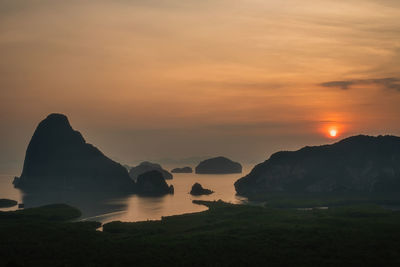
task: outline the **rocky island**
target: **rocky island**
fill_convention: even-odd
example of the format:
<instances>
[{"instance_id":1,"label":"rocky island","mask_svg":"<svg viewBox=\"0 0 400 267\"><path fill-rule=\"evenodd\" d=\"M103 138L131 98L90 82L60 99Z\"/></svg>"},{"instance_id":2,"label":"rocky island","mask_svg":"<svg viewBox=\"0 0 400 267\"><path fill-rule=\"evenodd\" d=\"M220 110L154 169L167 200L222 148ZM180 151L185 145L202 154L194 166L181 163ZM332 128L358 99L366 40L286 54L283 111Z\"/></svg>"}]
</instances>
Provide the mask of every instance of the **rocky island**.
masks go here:
<instances>
[{"instance_id":1,"label":"rocky island","mask_svg":"<svg viewBox=\"0 0 400 267\"><path fill-rule=\"evenodd\" d=\"M208 159L201 162L199 164L195 169L196 174L224 174L241 173L242 171L242 167L240 163L236 162L233 161L225 157L217 157L209 159Z\"/></svg>"},{"instance_id":2,"label":"rocky island","mask_svg":"<svg viewBox=\"0 0 400 267\"><path fill-rule=\"evenodd\" d=\"M7 208L15 206L19 203L18 202L14 200L6 199L0 199L0 208Z\"/></svg>"},{"instance_id":3,"label":"rocky island","mask_svg":"<svg viewBox=\"0 0 400 267\"><path fill-rule=\"evenodd\" d=\"M35 190L60 190L103 191L130 192L135 192L135 183L130 178L126 169L118 163L108 158L98 149L85 141L80 132L74 130L71 126L66 116L61 114L50 114L47 118L40 122L35 131L30 141L27 149L21 176L14 179L14 186L26 191Z\"/></svg>"},{"instance_id":4,"label":"rocky island","mask_svg":"<svg viewBox=\"0 0 400 267\"><path fill-rule=\"evenodd\" d=\"M142 174L138 176L136 186L137 184L137 192L138 194L147 195L157 195L172 194L174 193L174 189L173 185L168 186L161 172L156 170L152 170L154 171L149 171Z\"/></svg>"},{"instance_id":5,"label":"rocky island","mask_svg":"<svg viewBox=\"0 0 400 267\"><path fill-rule=\"evenodd\" d=\"M162 168L162 166L160 164L148 162L149 161L147 161L140 163L138 166L130 168L129 175L135 182L137 180L139 175L143 174L143 173L155 170L159 171L162 175L164 179L168 180L173 179L173 175L166 170Z\"/></svg>"},{"instance_id":6,"label":"rocky island","mask_svg":"<svg viewBox=\"0 0 400 267\"><path fill-rule=\"evenodd\" d=\"M184 167L180 168L174 168L172 171L171 169L171 173L192 173L193 171L191 167Z\"/></svg>"},{"instance_id":7,"label":"rocky island","mask_svg":"<svg viewBox=\"0 0 400 267\"><path fill-rule=\"evenodd\" d=\"M191 195L199 196L200 195L209 195L215 192L211 191L213 190L203 188L201 184L197 183L195 183L192 187L191 191L190 192Z\"/></svg>"},{"instance_id":8,"label":"rocky island","mask_svg":"<svg viewBox=\"0 0 400 267\"><path fill-rule=\"evenodd\" d=\"M258 165L246 176L236 181L235 188L238 194L247 195L265 194L269 192L383 192L400 192L400 137L392 136L379 136L377 137L361 135L347 138L331 145L326 145L310 147L305 147L297 151L290 152L286 151L275 153L266 161Z\"/></svg>"}]
</instances>

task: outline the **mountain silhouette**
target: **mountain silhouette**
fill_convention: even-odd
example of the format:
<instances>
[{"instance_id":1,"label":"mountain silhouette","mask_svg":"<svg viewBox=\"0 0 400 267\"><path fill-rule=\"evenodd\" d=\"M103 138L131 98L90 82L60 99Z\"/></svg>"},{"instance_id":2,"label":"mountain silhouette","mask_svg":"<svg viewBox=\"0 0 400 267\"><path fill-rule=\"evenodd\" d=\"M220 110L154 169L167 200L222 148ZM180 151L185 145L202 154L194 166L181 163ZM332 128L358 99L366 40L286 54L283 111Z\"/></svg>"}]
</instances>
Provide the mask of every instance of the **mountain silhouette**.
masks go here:
<instances>
[{"instance_id":1,"label":"mountain silhouette","mask_svg":"<svg viewBox=\"0 0 400 267\"><path fill-rule=\"evenodd\" d=\"M64 189L71 190L106 191L134 192L135 188L135 183L130 178L126 169L118 163L108 158L98 149L85 141L80 132L74 130L71 126L66 116L61 114L50 114L47 118L40 122L35 131L29 144L27 149L22 173L20 177L16 177L14 181L14 186L27 191L32 190Z\"/></svg>"},{"instance_id":2,"label":"mountain silhouette","mask_svg":"<svg viewBox=\"0 0 400 267\"><path fill-rule=\"evenodd\" d=\"M308 147L293 152L285 151L275 153L266 161L254 167L250 173L236 182L235 187L237 193L242 195L261 194L271 192L347 192L351 191L364 192L400 192L400 138L395 136L380 136L376 137L360 135L347 138L331 145Z\"/></svg>"}]
</instances>

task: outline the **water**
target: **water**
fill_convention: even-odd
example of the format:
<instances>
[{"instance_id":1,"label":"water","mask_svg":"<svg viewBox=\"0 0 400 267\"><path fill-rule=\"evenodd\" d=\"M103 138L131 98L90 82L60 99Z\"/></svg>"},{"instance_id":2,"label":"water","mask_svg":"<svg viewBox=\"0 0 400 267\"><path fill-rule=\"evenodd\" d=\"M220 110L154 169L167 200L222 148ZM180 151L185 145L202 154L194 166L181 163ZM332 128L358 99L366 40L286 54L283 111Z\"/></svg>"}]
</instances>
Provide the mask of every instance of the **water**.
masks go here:
<instances>
[{"instance_id":1,"label":"water","mask_svg":"<svg viewBox=\"0 0 400 267\"><path fill-rule=\"evenodd\" d=\"M207 209L205 206L193 204L191 200L222 200L226 202L237 203L246 203L246 198L237 196L233 185L236 180L245 175L250 168L245 168L245 173L239 174L217 175L178 174L174 174L174 180L167 180L167 183L174 185L175 191L173 195L167 195L159 197L147 197L135 195L113 195L101 193L89 192L82 193L74 192L53 192L33 194L26 194L12 187L13 175L0 175L0 198L9 198L25 204L25 208L41 206L42 205L56 203L66 203L80 209L83 214L80 220L95 220L104 223L117 220L129 222L135 221L158 220L163 216L168 216L188 213L199 212ZM191 187L195 182L199 182L203 187L213 190L214 194L203 196L193 196L189 194ZM16 207L0 210L15 210Z\"/></svg>"},{"instance_id":2,"label":"water","mask_svg":"<svg viewBox=\"0 0 400 267\"><path fill-rule=\"evenodd\" d=\"M22 203L22 195L20 191L15 189L12 184L12 182L14 178L14 176L10 175L0 175L0 198L10 199L13 200L18 201L18 203ZM17 206L13 207L7 208L0 208L0 211L5 211L16 210Z\"/></svg>"}]
</instances>

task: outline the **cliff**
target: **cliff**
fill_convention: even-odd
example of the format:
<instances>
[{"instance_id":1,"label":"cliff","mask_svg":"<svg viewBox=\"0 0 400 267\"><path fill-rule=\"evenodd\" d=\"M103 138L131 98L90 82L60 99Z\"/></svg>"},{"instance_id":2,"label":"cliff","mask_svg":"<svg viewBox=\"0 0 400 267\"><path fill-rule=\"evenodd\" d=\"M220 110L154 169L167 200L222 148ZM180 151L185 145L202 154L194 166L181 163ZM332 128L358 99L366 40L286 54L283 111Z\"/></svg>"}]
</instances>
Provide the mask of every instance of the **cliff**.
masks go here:
<instances>
[{"instance_id":1,"label":"cliff","mask_svg":"<svg viewBox=\"0 0 400 267\"><path fill-rule=\"evenodd\" d=\"M72 128L66 116L61 114L50 114L47 118L40 122L35 131L30 141L27 149L22 173L19 178L14 179L14 186L27 191L32 190L48 190L61 189L74 190L103 191L121 191L130 192L135 190L135 184L130 178L127 171L124 167L105 156L102 152L92 145L87 143L80 133Z\"/></svg>"},{"instance_id":2,"label":"cliff","mask_svg":"<svg viewBox=\"0 0 400 267\"><path fill-rule=\"evenodd\" d=\"M266 161L258 165L246 176L236 181L235 186L237 193L242 195L261 194L272 192L347 192L351 191L364 192L400 192L400 138L395 136L380 136L376 137L360 135L348 138L331 145L305 147L297 151L290 152L288 151L275 153Z\"/></svg>"}]
</instances>

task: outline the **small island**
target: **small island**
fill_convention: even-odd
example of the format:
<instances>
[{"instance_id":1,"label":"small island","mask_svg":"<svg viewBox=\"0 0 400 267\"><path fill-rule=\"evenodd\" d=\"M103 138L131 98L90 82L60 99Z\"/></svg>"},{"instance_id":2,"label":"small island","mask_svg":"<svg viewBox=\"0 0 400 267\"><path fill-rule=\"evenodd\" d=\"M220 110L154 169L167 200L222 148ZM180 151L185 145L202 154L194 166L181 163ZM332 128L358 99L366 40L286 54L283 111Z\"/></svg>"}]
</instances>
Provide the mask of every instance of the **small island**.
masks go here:
<instances>
[{"instance_id":1,"label":"small island","mask_svg":"<svg viewBox=\"0 0 400 267\"><path fill-rule=\"evenodd\" d=\"M136 166L131 168L129 171L129 176L135 181L138 179L139 175L140 175L147 172L155 170L159 171L162 175L164 179L168 180L173 179L173 175L166 170L162 168L163 167L159 164L146 161L145 161Z\"/></svg>"},{"instance_id":2,"label":"small island","mask_svg":"<svg viewBox=\"0 0 400 267\"><path fill-rule=\"evenodd\" d=\"M233 161L225 157L217 157L209 159L208 159L201 162L199 164L194 171L198 174L226 174L241 173L242 171L242 167L240 163L236 162Z\"/></svg>"},{"instance_id":3,"label":"small island","mask_svg":"<svg viewBox=\"0 0 400 267\"><path fill-rule=\"evenodd\" d=\"M191 191L190 192L191 195L199 196L200 195L209 195L215 192L211 191L213 190L203 188L201 184L197 183L195 183L192 187Z\"/></svg>"},{"instance_id":4,"label":"small island","mask_svg":"<svg viewBox=\"0 0 400 267\"><path fill-rule=\"evenodd\" d=\"M176 168L172 169L171 172L174 173L192 173L193 171L193 169L192 168L187 166L188 167Z\"/></svg>"},{"instance_id":5,"label":"small island","mask_svg":"<svg viewBox=\"0 0 400 267\"><path fill-rule=\"evenodd\" d=\"M137 193L143 195L159 195L172 194L174 193L174 189L173 185L168 185L165 180L161 172L157 171L158 170L154 170L152 171L146 172L138 176L137 183L136 182L137 189Z\"/></svg>"},{"instance_id":6,"label":"small island","mask_svg":"<svg viewBox=\"0 0 400 267\"><path fill-rule=\"evenodd\" d=\"M0 199L0 208L7 208L12 207L17 205L17 201L8 199Z\"/></svg>"}]
</instances>

